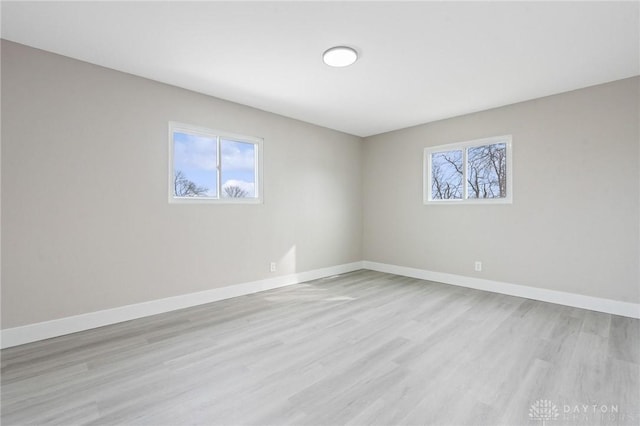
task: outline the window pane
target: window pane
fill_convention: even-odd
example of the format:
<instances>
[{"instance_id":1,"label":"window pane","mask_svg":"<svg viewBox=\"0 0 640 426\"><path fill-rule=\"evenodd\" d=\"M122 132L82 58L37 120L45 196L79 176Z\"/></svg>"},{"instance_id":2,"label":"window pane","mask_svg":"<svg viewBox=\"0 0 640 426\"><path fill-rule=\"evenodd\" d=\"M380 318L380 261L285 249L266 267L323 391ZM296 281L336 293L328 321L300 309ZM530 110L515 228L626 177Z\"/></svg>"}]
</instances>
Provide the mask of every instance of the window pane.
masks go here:
<instances>
[{"instance_id":1,"label":"window pane","mask_svg":"<svg viewBox=\"0 0 640 426\"><path fill-rule=\"evenodd\" d=\"M256 144L250 143L221 139L221 167L222 197L227 198L256 198L255 186L256 182Z\"/></svg>"},{"instance_id":2,"label":"window pane","mask_svg":"<svg viewBox=\"0 0 640 426\"><path fill-rule=\"evenodd\" d=\"M174 197L216 197L217 179L217 138L178 132L173 132L173 155Z\"/></svg>"},{"instance_id":3,"label":"window pane","mask_svg":"<svg viewBox=\"0 0 640 426\"><path fill-rule=\"evenodd\" d=\"M463 159L463 154L462 150L451 150L453 151L439 152L431 154L432 181L431 194L433 199L462 199Z\"/></svg>"},{"instance_id":4,"label":"window pane","mask_svg":"<svg viewBox=\"0 0 640 426\"><path fill-rule=\"evenodd\" d=\"M468 148L467 189L469 198L505 198L507 195L506 190L507 186L506 177L506 143L495 144Z\"/></svg>"}]
</instances>

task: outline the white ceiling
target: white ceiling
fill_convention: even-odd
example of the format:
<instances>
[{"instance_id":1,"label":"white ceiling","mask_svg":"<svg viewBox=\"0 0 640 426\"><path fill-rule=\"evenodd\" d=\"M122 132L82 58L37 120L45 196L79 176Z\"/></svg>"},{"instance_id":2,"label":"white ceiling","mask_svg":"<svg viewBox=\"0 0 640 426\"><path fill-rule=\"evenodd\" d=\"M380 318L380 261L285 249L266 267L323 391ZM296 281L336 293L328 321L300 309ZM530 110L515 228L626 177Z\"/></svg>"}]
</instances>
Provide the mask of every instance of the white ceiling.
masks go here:
<instances>
[{"instance_id":1,"label":"white ceiling","mask_svg":"<svg viewBox=\"0 0 640 426\"><path fill-rule=\"evenodd\" d=\"M359 136L366 136L445 118L602 83L640 74L640 2L463 2L67 2L2 2L2 38L222 98ZM335 45L350 45L360 52L360 60L350 68L329 68L321 62L321 52Z\"/></svg>"}]
</instances>

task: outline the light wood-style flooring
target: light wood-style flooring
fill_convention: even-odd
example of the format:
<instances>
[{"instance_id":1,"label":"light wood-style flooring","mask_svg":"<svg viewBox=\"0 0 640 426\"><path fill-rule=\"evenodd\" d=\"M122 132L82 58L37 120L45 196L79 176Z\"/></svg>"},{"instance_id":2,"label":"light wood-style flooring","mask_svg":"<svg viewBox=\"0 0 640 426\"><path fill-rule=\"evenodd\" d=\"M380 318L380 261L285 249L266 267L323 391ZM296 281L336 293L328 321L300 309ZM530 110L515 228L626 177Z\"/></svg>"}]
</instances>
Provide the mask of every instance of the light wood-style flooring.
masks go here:
<instances>
[{"instance_id":1,"label":"light wood-style flooring","mask_svg":"<svg viewBox=\"0 0 640 426\"><path fill-rule=\"evenodd\" d=\"M543 425L640 425L640 320L370 271L356 272L245 296L3 350L1 377L1 425L111 425Z\"/></svg>"}]
</instances>

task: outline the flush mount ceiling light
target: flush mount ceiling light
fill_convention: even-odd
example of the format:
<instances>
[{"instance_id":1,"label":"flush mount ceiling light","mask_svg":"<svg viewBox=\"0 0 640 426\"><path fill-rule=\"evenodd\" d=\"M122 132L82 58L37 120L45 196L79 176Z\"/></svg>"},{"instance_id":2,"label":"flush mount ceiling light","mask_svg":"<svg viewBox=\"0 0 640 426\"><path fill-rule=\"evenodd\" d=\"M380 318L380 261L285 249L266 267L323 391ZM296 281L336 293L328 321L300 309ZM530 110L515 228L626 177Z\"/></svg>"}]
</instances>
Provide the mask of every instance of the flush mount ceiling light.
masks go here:
<instances>
[{"instance_id":1,"label":"flush mount ceiling light","mask_svg":"<svg viewBox=\"0 0 640 426\"><path fill-rule=\"evenodd\" d=\"M330 66L335 67L344 67L354 64L358 58L358 53L352 48L345 46L337 46L331 48L327 50L323 53L323 59L324 63Z\"/></svg>"}]
</instances>

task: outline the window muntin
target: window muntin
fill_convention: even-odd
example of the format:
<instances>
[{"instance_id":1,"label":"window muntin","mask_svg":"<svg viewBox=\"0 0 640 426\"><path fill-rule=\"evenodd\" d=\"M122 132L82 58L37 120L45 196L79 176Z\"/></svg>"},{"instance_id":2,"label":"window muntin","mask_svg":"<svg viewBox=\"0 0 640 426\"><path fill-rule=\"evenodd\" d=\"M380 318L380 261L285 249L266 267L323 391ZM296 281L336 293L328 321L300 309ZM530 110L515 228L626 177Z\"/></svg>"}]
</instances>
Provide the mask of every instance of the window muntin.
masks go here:
<instances>
[{"instance_id":1,"label":"window muntin","mask_svg":"<svg viewBox=\"0 0 640 426\"><path fill-rule=\"evenodd\" d=\"M169 170L169 202L253 203L261 202L261 165L262 139L237 135L180 123L171 122L169 126L170 159Z\"/></svg>"},{"instance_id":2,"label":"window muntin","mask_svg":"<svg viewBox=\"0 0 640 426\"><path fill-rule=\"evenodd\" d=\"M424 151L424 204L457 203L512 203L511 142L511 136L508 135L427 148Z\"/></svg>"}]
</instances>

